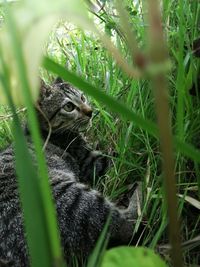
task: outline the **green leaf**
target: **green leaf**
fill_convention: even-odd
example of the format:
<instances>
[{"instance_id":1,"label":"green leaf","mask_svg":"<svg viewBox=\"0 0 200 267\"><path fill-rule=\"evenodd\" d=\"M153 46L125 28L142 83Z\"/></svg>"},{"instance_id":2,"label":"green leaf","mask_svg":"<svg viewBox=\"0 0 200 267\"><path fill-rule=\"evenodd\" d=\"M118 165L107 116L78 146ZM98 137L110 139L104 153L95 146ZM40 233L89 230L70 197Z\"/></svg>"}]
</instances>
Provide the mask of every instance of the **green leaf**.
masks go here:
<instances>
[{"instance_id":1,"label":"green leaf","mask_svg":"<svg viewBox=\"0 0 200 267\"><path fill-rule=\"evenodd\" d=\"M162 261L160 257L157 255L151 250L146 248L140 247L135 248L131 247L127 247L123 246L125 247L120 247L109 250L106 252L102 263L101 267L123 267L121 266L128 267L167 267L167 266L164 261Z\"/></svg>"}]
</instances>

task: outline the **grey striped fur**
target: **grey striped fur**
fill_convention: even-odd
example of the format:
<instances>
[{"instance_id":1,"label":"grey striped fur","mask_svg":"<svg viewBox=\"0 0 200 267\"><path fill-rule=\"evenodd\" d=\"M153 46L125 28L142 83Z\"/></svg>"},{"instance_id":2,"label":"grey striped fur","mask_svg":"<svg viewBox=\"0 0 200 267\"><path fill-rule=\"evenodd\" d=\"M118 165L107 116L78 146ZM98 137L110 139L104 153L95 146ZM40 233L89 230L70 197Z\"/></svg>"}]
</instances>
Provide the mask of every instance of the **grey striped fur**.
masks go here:
<instances>
[{"instance_id":1,"label":"grey striped fur","mask_svg":"<svg viewBox=\"0 0 200 267\"><path fill-rule=\"evenodd\" d=\"M92 183L94 173L98 178L106 172L108 161L100 152L93 151L79 132L79 127L82 128L86 127L90 121L91 115L91 109L86 99L79 90L75 89L65 83L61 82L48 86L42 83L40 98L38 104L38 117L43 138L45 142L48 135L50 123L52 128L52 134L45 148L45 152L51 184L56 205L58 219L64 255L67 262L74 254L78 259L81 255L85 260L93 249L110 213L111 215L111 222L109 230L110 236L109 246L114 246L128 244L132 236L132 222L128 219L133 219L135 215L133 209L121 210L95 190L92 189L88 186ZM23 267L29 266L30 260L24 232L23 220L18 193L15 169L14 164L14 154L12 145L0 153L0 266ZM72 103L77 109L72 112L66 112L63 108L67 101L72 101ZM30 152L33 154L30 138L27 130L27 139ZM77 121L80 123L78 127L72 127ZM66 126L59 129L60 125ZM71 107L71 103L67 108Z\"/></svg>"}]
</instances>

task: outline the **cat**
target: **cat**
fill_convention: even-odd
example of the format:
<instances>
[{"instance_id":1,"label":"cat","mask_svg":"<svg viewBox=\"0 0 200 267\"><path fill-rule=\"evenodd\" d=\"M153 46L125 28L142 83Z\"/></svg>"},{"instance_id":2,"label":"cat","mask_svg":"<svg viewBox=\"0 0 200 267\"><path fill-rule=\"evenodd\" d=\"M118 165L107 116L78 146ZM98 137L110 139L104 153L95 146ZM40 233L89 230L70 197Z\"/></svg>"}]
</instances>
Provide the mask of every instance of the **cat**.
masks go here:
<instances>
[{"instance_id":1,"label":"cat","mask_svg":"<svg viewBox=\"0 0 200 267\"><path fill-rule=\"evenodd\" d=\"M133 226L132 219L136 218L132 202L127 209L121 209L104 197L97 191L91 188L94 178L99 178L104 175L108 167L109 161L98 151L94 151L85 140L82 133L91 124L92 110L87 99L82 92L59 79L51 85L48 85L43 82L41 86L39 99L37 103L36 108L41 134L43 140L50 181L56 206L57 215L62 244L65 260L68 261L72 255L79 258L87 259L94 247L110 213L111 219L109 230L109 247L128 244L132 238ZM24 232L23 219L23 215L21 210L17 186L15 168L13 148L11 144L8 148L0 152L0 266L26 267L30 265L30 260ZM30 151L34 156L28 128L26 128L27 143Z\"/></svg>"}]
</instances>

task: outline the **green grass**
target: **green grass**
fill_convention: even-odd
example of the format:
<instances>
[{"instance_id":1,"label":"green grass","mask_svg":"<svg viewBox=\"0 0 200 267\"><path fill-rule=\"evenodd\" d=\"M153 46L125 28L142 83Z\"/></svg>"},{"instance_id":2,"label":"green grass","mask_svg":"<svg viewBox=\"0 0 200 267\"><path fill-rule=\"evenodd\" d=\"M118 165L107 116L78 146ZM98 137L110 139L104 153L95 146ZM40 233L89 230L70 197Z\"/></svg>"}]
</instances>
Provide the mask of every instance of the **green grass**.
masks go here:
<instances>
[{"instance_id":1,"label":"green grass","mask_svg":"<svg viewBox=\"0 0 200 267\"><path fill-rule=\"evenodd\" d=\"M113 156L113 165L106 176L100 181L96 181L96 185L103 193L115 201L128 191L127 186L138 181L143 181L143 197L142 216L146 222L145 230L141 238L142 245L156 249L161 245L168 243L167 226L168 221L165 202L163 200L163 180L159 142L149 133L153 128L144 121L148 119L156 123L156 117L154 107L154 99L148 79L144 78L138 81L129 79L120 69L106 50L98 40L91 35L74 28L66 31L66 23L62 22L58 25L59 31L63 31L62 35L58 34L58 29L51 34L47 47L47 55L54 60L71 71L83 77L89 83L102 90L131 109L135 113L139 115L138 120L124 119L107 107L107 103L100 102L96 99L90 98L97 116L93 119L93 126L87 136L95 147L97 144L104 153ZM168 75L170 94L170 102L173 132L181 141L191 144L196 148L200 148L200 140L199 136L200 128L199 116L200 110L200 98L189 95L189 90L194 78L197 74L199 62L193 56L191 50L191 42L198 37L199 7L198 1L171 0L173 1L164 1L163 8L163 23L168 42L168 46L171 63L171 70ZM199 165L198 154L195 156L186 146L185 150L191 157L185 156L177 149L175 155L175 175L177 183L177 189L179 193L191 196L199 201L200 191L200 170ZM199 210L194 207L183 199L179 198L179 212L181 219L181 233L182 241L189 240L199 235L200 219ZM116 17L112 15L112 8L107 4L104 12L98 13L100 26L111 34L116 45L129 61L131 61L123 36L119 34L120 30ZM137 8L129 3L131 20L136 32L136 36L142 50L147 51L146 34L147 25ZM0 119L0 147L6 146L12 138L10 126L10 118ZM195 248L184 250L184 261L187 266L195 266L199 261L199 242L194 243ZM41 73L49 83L56 77L43 69ZM3 106L0 111L2 115L8 113ZM169 251L160 252L168 259ZM184 149L183 145L179 143L179 148ZM137 226L142 224L140 217ZM139 127L142 122L145 127Z\"/></svg>"},{"instance_id":2,"label":"green grass","mask_svg":"<svg viewBox=\"0 0 200 267\"><path fill-rule=\"evenodd\" d=\"M125 186L139 180L146 183L143 192L144 198L144 206L142 213L147 219L148 226L142 238L144 244L154 248L159 244L168 243L166 208L162 200L162 185L161 158L158 142L145 131L140 129L132 122L126 121L95 100L95 107L99 114L94 120L90 135L90 140L99 140L100 147L105 153L116 152L118 156L114 159L114 165L103 181L98 184L105 194L116 200L126 187ZM165 22L168 23L167 31L169 52L172 65L172 70L168 77L171 96L170 100L172 113L173 131L178 134L180 139L194 145L199 148L199 123L198 114L200 107L198 98L190 96L188 92L192 81L195 76L198 60L193 57L191 51L191 42L198 36L196 23L199 19L197 3L181 1L178 6L176 1L166 1L164 13ZM121 72L105 49L93 38L78 30L75 36L75 30L60 38L62 39L59 45L56 41L54 32L51 40L56 48L56 52L49 50L49 55L62 65L68 64L69 68L82 76L88 81L125 104L142 117L155 121L154 101L149 84L146 80L132 81ZM179 192L192 196L198 200L199 173L198 164L178 152L176 156L176 170L177 188ZM199 211L183 200L179 199L179 211L182 217L182 240L189 240L198 234L199 220ZM145 27L142 19L137 15L133 18L133 22L137 21L136 27L138 39L145 39L144 32ZM197 262L199 257L197 252L191 255L185 251L185 261L191 264ZM116 43L124 53L128 54L123 42L118 36ZM63 54L57 52L63 50L67 53L67 58ZM189 185L195 185L192 190L188 192ZM141 48L147 45L141 42ZM102 15L105 19L107 15ZM113 26L113 35L115 30Z\"/></svg>"},{"instance_id":3,"label":"green grass","mask_svg":"<svg viewBox=\"0 0 200 267\"><path fill-rule=\"evenodd\" d=\"M9 111L10 110L3 106L1 107L0 108L0 140L0 147L4 147L10 143L10 139L11 141L13 138L10 126L10 122L12 119L12 113L11 115L10 113L11 117L8 117Z\"/></svg>"}]
</instances>

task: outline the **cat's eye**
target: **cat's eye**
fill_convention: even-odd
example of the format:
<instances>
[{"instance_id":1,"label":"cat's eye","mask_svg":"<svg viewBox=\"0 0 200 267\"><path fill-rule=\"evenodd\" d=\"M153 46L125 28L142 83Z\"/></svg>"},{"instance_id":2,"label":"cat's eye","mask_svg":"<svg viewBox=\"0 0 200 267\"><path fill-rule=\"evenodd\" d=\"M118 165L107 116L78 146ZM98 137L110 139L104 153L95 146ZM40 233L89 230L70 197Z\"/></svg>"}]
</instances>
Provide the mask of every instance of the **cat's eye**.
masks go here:
<instances>
[{"instance_id":1,"label":"cat's eye","mask_svg":"<svg viewBox=\"0 0 200 267\"><path fill-rule=\"evenodd\" d=\"M64 107L63 107L65 111L70 112L74 110L75 106L72 102L67 102L69 103L66 103Z\"/></svg>"},{"instance_id":2,"label":"cat's eye","mask_svg":"<svg viewBox=\"0 0 200 267\"><path fill-rule=\"evenodd\" d=\"M81 100L84 102L86 102L86 99L84 95L82 93L81 98Z\"/></svg>"}]
</instances>

